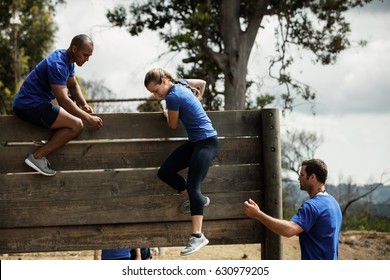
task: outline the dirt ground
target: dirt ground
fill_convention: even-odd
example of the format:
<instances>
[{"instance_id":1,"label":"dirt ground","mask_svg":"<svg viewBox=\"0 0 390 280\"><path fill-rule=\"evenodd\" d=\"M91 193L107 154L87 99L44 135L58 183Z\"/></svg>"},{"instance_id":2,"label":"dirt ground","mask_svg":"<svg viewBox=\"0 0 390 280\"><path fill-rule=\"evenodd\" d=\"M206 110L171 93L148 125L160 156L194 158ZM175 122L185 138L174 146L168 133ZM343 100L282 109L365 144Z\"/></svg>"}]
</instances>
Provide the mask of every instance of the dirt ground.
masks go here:
<instances>
[{"instance_id":1,"label":"dirt ground","mask_svg":"<svg viewBox=\"0 0 390 280\"><path fill-rule=\"evenodd\" d=\"M341 237L339 249L339 258L342 260L390 260L390 233L369 232L355 231L343 232ZM162 248L160 255L155 258L161 260L253 260L260 259L260 244L251 244L249 245L226 245L222 246L212 245L208 245L198 252L182 258L179 253L184 248L178 247ZM26 254L18 254L0 255L0 260L93 260L93 251L72 251L70 252L30 253ZM300 260L300 251L298 237L291 238L283 238L283 260Z\"/></svg>"}]
</instances>

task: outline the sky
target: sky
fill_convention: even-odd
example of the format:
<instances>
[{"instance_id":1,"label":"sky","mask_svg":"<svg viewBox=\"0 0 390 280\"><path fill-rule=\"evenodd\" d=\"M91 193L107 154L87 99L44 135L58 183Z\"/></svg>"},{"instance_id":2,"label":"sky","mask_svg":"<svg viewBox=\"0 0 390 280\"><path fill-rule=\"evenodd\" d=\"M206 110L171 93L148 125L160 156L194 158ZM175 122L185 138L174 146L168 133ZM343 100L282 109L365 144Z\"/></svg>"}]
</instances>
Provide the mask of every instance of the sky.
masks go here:
<instances>
[{"instance_id":1,"label":"sky","mask_svg":"<svg viewBox=\"0 0 390 280\"><path fill-rule=\"evenodd\" d=\"M288 130L303 130L316 133L325 140L316 152L316 157L324 160L328 166L328 182L334 184L351 181L356 184L362 184L379 182L384 171L390 170L390 32L388 27L390 23L390 1L375 1L365 7L352 10L345 16L351 24L351 37L352 47L340 54L336 64L329 66L323 66L312 63L313 54L295 51L303 59L297 60L291 72L298 80L311 86L316 92L316 100L314 108L314 115L310 104L299 102L292 112L287 112L281 119L281 130L283 134ZM146 31L137 37L131 37L125 29L111 28L105 15L107 10L118 4L129 2L122 0L67 0L67 4L58 6L55 16L55 20L59 28L53 49L67 48L73 36L82 33L92 36L95 46L94 54L87 63L76 69L76 75L87 80L99 80L114 93L116 98L143 98L151 96L143 86L144 75L149 69L157 66L166 68L173 74L182 57L179 53L160 56L167 51L166 45L161 41L156 33ZM265 81L261 90L271 93L281 92L278 88L266 79L269 57L274 51L272 22L263 22L266 28L260 30L248 65L248 78ZM356 47L358 40L366 40L369 44L364 48ZM270 107L279 106L281 100L277 99ZM390 175L386 175L382 181L390 179Z\"/></svg>"}]
</instances>

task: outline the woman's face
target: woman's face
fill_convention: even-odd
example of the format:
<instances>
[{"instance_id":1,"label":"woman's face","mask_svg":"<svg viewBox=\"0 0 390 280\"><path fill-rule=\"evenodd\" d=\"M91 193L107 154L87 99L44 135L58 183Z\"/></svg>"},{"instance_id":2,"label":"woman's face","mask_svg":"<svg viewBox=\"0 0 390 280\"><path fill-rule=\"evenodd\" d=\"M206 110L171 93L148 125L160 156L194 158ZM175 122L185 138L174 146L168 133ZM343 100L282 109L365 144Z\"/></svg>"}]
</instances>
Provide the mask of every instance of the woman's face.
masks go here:
<instances>
[{"instance_id":1,"label":"woman's face","mask_svg":"<svg viewBox=\"0 0 390 280\"><path fill-rule=\"evenodd\" d=\"M171 84L166 78L162 78L162 82L160 83L152 82L147 85L147 90L153 94L159 101L164 100L171 86Z\"/></svg>"}]
</instances>

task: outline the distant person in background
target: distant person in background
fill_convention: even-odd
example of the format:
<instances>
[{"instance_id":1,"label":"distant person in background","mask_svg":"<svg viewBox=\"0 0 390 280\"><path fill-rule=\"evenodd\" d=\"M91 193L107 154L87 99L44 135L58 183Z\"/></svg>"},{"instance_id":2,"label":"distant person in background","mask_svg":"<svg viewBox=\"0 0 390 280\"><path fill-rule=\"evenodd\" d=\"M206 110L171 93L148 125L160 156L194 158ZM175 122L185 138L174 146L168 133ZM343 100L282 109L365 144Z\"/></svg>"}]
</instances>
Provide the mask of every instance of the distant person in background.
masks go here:
<instances>
[{"instance_id":1,"label":"distant person in background","mask_svg":"<svg viewBox=\"0 0 390 280\"><path fill-rule=\"evenodd\" d=\"M99 250L95 250L94 253L94 260L100 260L98 259L105 260L131 260L131 250L130 248L127 248L123 249L105 249L101 250L101 253Z\"/></svg>"},{"instance_id":2,"label":"distant person in background","mask_svg":"<svg viewBox=\"0 0 390 280\"><path fill-rule=\"evenodd\" d=\"M13 110L15 115L21 119L44 128L55 130L54 134L49 141L32 153L27 156L25 163L42 174L47 176L51 176L55 175L56 171L52 170L46 156L63 146L78 135L81 131L83 127L83 120L96 129L102 128L103 122L100 117L91 115L93 111L84 98L79 85L75 77L75 64L81 67L84 63L88 61L94 50L94 45L91 39L87 35L81 34L73 38L68 49L60 49L53 52L39 63L35 67L26 78L19 91L15 96L13 102ZM68 97L68 92L72 98Z\"/></svg>"},{"instance_id":3,"label":"distant person in background","mask_svg":"<svg viewBox=\"0 0 390 280\"><path fill-rule=\"evenodd\" d=\"M159 255L159 249L156 247L152 248L141 248L131 249L131 260L149 260L153 258L154 257Z\"/></svg>"},{"instance_id":4,"label":"distant person in background","mask_svg":"<svg viewBox=\"0 0 390 280\"><path fill-rule=\"evenodd\" d=\"M326 192L325 185L328 173L326 164L322 160L316 159L302 161L299 179L301 190L308 192L310 198L302 204L298 211L290 221L274 218L261 211L259 206L251 199L244 202L244 211L247 216L258 220L270 230L277 234L287 237L298 235L300 243L302 260L338 260L338 246L342 222L342 216L339 204L333 196Z\"/></svg>"},{"instance_id":5,"label":"distant person in background","mask_svg":"<svg viewBox=\"0 0 390 280\"><path fill-rule=\"evenodd\" d=\"M124 249L104 249L100 251L95 249L94 254L94 260L100 260L98 259L105 260L149 260L153 258L153 256L158 256L159 252L158 248L139 248L133 249L128 248Z\"/></svg>"}]
</instances>

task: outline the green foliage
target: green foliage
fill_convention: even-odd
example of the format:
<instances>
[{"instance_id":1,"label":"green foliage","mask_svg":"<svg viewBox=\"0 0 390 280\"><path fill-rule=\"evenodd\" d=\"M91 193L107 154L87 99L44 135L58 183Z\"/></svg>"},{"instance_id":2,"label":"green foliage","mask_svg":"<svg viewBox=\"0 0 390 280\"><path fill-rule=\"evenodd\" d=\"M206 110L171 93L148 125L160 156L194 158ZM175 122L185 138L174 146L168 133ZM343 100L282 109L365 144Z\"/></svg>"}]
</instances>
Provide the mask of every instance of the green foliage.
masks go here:
<instances>
[{"instance_id":1,"label":"green foliage","mask_svg":"<svg viewBox=\"0 0 390 280\"><path fill-rule=\"evenodd\" d=\"M203 67L203 63L194 65L191 69L186 71L183 66L179 66L177 70L177 76L182 78L191 77L201 77L206 80L208 86L206 88L201 101L205 110L212 110L217 111L222 109L222 103L221 94L217 91L215 83L211 81L214 79L213 76L217 71L210 75L210 70L212 70L211 66L208 68ZM207 72L206 69L210 69Z\"/></svg>"},{"instance_id":2,"label":"green foliage","mask_svg":"<svg viewBox=\"0 0 390 280\"><path fill-rule=\"evenodd\" d=\"M343 15L349 9L372 2L372 0L333 0L313 1L309 0L267 1L256 0L240 1L219 0L215 1L202 0L198 1L182 0L169 0L161 1L149 0L147 1L132 1L129 8L118 6L107 13L107 17L114 26L126 27L132 36L137 36L146 29L158 31L162 40L166 43L172 52L185 52L188 56L182 61L189 67L179 66L184 77L190 77L190 73L202 74L208 85L205 100L205 108L212 109L216 107L212 99L225 95L225 107L228 102L233 109L241 109L234 106L244 106L245 102L234 102L238 99L244 100L248 89L245 85L247 62L259 28L271 21L270 18L277 18L279 24L275 32L277 40L275 56L270 59L269 75L285 86L284 99L284 109L292 109L296 96L311 103L315 98L315 92L307 85L303 85L294 79L289 70L295 60L289 52L290 46L295 46L310 51L314 56L314 61L326 65L336 62L338 54L350 46L348 38L351 31L348 23ZM219 91L217 85L224 81L225 88ZM268 103L270 98L259 100Z\"/></svg>"},{"instance_id":3,"label":"green foliage","mask_svg":"<svg viewBox=\"0 0 390 280\"><path fill-rule=\"evenodd\" d=\"M141 104L137 107L137 110L140 112L162 112L162 108L155 97L153 96L152 96L145 102Z\"/></svg>"},{"instance_id":4,"label":"green foliage","mask_svg":"<svg viewBox=\"0 0 390 280\"><path fill-rule=\"evenodd\" d=\"M24 78L47 53L51 49L57 27L54 22L54 14L56 5L66 2L62 0L3 0L0 5L0 55L2 59L0 63L0 97L1 103L0 110L0 114L12 114L12 99L18 90Z\"/></svg>"},{"instance_id":5,"label":"green foliage","mask_svg":"<svg viewBox=\"0 0 390 280\"><path fill-rule=\"evenodd\" d=\"M271 94L265 93L267 94L262 94L256 97L256 105L249 104L248 107L248 109L252 109L256 108L261 109L265 108L267 105L272 104L272 103L275 99L275 96L269 95Z\"/></svg>"},{"instance_id":6,"label":"green foliage","mask_svg":"<svg viewBox=\"0 0 390 280\"><path fill-rule=\"evenodd\" d=\"M284 204L283 206L283 219L285 220L289 220L294 216L297 211L298 210L290 207L286 207Z\"/></svg>"},{"instance_id":7,"label":"green foliage","mask_svg":"<svg viewBox=\"0 0 390 280\"><path fill-rule=\"evenodd\" d=\"M368 231L373 230L383 232L390 232L390 222L389 218L383 217L373 217L367 214L368 213L361 212L363 213L353 214L347 215L347 216L343 218L343 230L363 230Z\"/></svg>"},{"instance_id":8,"label":"green foliage","mask_svg":"<svg viewBox=\"0 0 390 280\"><path fill-rule=\"evenodd\" d=\"M12 96L13 96L11 92L8 88L4 87L4 86L0 79L0 115L5 115L9 113L9 108L13 107L12 106Z\"/></svg>"}]
</instances>

